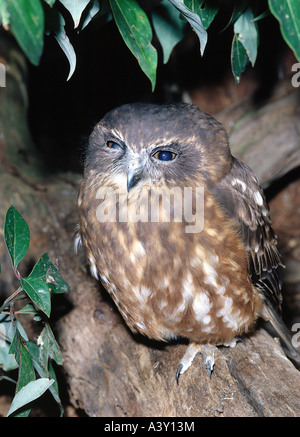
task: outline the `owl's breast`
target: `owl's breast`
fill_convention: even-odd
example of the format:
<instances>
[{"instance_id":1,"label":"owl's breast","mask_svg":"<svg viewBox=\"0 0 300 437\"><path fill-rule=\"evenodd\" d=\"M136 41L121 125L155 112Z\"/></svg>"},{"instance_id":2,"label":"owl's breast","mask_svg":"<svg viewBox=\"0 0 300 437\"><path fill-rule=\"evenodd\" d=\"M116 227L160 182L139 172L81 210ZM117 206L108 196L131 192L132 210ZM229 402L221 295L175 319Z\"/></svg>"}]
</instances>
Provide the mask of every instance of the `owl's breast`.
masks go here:
<instances>
[{"instance_id":1,"label":"owl's breast","mask_svg":"<svg viewBox=\"0 0 300 437\"><path fill-rule=\"evenodd\" d=\"M248 275L248 263L247 254L238 234L213 198L209 193L204 193L202 208L203 217L198 218L198 228L183 215L181 221L178 212L184 208L184 203L173 208L170 217L159 202L160 213L151 221L150 204L141 204L139 210L139 220L108 220L104 221L95 220L96 205L90 206L88 215L80 224L83 243L93 272L98 274L104 286L111 295L124 319L131 329L155 339L169 339L179 336L201 341L218 343L231 339L251 328L260 309L261 300ZM128 212L129 216L138 213L131 208ZM146 221L143 210L149 213ZM196 215L197 207L190 212Z\"/></svg>"}]
</instances>

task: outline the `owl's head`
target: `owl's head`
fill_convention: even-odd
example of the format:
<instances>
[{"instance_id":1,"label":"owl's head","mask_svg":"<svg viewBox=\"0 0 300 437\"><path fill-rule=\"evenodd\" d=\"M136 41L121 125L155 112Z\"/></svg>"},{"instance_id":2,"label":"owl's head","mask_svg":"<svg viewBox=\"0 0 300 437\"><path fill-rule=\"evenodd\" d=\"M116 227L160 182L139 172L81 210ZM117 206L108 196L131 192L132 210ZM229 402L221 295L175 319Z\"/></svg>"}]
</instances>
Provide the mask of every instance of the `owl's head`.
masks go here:
<instances>
[{"instance_id":1,"label":"owl's head","mask_svg":"<svg viewBox=\"0 0 300 437\"><path fill-rule=\"evenodd\" d=\"M198 180L206 183L215 182L223 177L229 170L231 163L231 155L226 134L221 124L209 115L201 111L197 106L183 103L158 105L158 104L136 103L124 105L109 112L104 117L95 127L90 137L86 158L86 171L92 170L101 176L106 176L119 185L127 186L128 191L138 184L157 184L161 182L172 185L183 185L192 180Z\"/></svg>"}]
</instances>

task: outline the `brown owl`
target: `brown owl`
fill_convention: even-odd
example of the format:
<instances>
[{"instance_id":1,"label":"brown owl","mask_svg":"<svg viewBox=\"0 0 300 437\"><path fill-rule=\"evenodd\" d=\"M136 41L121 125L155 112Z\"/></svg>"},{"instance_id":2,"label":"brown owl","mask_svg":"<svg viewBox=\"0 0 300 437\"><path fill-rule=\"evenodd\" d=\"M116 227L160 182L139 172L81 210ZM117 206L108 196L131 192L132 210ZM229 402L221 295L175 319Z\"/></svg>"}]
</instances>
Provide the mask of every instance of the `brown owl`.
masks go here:
<instances>
[{"instance_id":1,"label":"brown owl","mask_svg":"<svg viewBox=\"0 0 300 437\"><path fill-rule=\"evenodd\" d=\"M124 105L108 113L95 127L90 137L86 155L84 174L78 199L79 217L78 244L81 240L93 275L100 280L113 299L125 321L133 332L138 332L153 339L165 341L181 337L189 339L191 343L177 369L176 378L189 367L196 353L201 350L201 345L232 345L238 337L253 330L257 318L262 317L271 321L284 342L288 355L297 361L299 356L290 343L289 334L277 312L281 302L280 284L278 269L281 264L276 237L272 229L268 207L256 177L250 168L231 155L226 132L220 123L193 104L167 104L163 105L136 103ZM214 364L213 357L207 357L206 364L211 374Z\"/></svg>"}]
</instances>

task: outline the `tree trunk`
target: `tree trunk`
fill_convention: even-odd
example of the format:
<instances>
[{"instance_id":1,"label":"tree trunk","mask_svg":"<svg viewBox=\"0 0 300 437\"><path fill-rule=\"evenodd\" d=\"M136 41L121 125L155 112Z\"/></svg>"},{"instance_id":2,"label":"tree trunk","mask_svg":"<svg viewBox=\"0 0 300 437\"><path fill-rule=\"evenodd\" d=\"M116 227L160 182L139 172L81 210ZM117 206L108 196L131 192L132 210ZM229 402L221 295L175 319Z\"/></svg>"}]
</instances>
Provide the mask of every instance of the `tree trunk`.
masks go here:
<instances>
[{"instance_id":1,"label":"tree trunk","mask_svg":"<svg viewBox=\"0 0 300 437\"><path fill-rule=\"evenodd\" d=\"M27 272L30 267L44 252L48 252L52 260L57 260L61 273L70 286L67 298L72 307L55 323L58 339L63 351L63 369L69 392L69 401L73 407L82 409L90 416L295 416L300 416L300 374L284 355L277 341L261 329L232 349L223 347L215 350L215 372L210 380L200 354L196 357L192 366L180 379L179 386L175 380L176 368L186 349L186 344L173 342L169 344L155 342L133 335L127 328L107 294L89 274L83 253L75 254L73 248L73 233L77 221L76 200L80 174L51 174L39 156L30 136L27 124L27 92L24 80L26 65L22 56L12 43L6 42L5 48L0 46L1 62L8 66L6 88L0 88L0 188L1 192L0 229L3 229L5 211L13 204L23 216L31 229L31 242L28 254L20 266L21 273ZM248 101L238 107L228 109L218 116L228 129L234 154L243 158L256 172L266 187L299 163L299 93L289 87L279 89L274 99L259 109L254 109ZM14 290L13 274L2 237L0 241L1 277L1 299ZM280 224L281 211L277 203L272 220ZM299 195L296 205L291 205L290 214L297 214ZM285 247L284 252L288 259L289 249ZM299 239L299 234L292 238Z\"/></svg>"}]
</instances>

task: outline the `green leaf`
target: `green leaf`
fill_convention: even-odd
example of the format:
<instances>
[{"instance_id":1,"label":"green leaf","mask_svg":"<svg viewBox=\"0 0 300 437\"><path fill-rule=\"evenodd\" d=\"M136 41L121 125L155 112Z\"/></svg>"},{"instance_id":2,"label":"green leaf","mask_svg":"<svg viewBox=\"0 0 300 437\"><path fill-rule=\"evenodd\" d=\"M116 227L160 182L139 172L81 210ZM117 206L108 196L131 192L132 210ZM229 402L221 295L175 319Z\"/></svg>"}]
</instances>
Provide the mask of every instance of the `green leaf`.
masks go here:
<instances>
[{"instance_id":1,"label":"green leaf","mask_svg":"<svg viewBox=\"0 0 300 437\"><path fill-rule=\"evenodd\" d=\"M100 5L98 0L92 0L88 9L87 14L83 17L82 22L81 30L83 30L100 10ZM101 9L101 13L103 9L103 4L102 2Z\"/></svg>"},{"instance_id":2,"label":"green leaf","mask_svg":"<svg viewBox=\"0 0 300 437\"><path fill-rule=\"evenodd\" d=\"M6 380L15 384L16 384L16 381L13 379L5 375L1 375L0 377L0 381L5 380Z\"/></svg>"},{"instance_id":3,"label":"green leaf","mask_svg":"<svg viewBox=\"0 0 300 437\"><path fill-rule=\"evenodd\" d=\"M270 15L270 11L268 10L265 11L253 19L254 22L260 21L262 19Z\"/></svg>"},{"instance_id":4,"label":"green leaf","mask_svg":"<svg viewBox=\"0 0 300 437\"><path fill-rule=\"evenodd\" d=\"M289 46L293 51L298 61L300 61L300 9L299 0L288 0L284 1L280 0L268 0L269 7L272 14L276 17L279 22L282 35L284 39Z\"/></svg>"},{"instance_id":5,"label":"green leaf","mask_svg":"<svg viewBox=\"0 0 300 437\"><path fill-rule=\"evenodd\" d=\"M32 359L35 368L40 377L45 377L50 378L55 380L54 384L48 389L57 403L60 409L61 415L63 414L63 409L59 395L58 385L55 373L50 361L46 364L49 364L45 367L42 366L42 362L40 358L40 348L35 343L31 342L27 342L28 349Z\"/></svg>"},{"instance_id":6,"label":"green leaf","mask_svg":"<svg viewBox=\"0 0 300 437\"><path fill-rule=\"evenodd\" d=\"M248 0L239 0L235 3L231 17L228 23L223 30L223 31L226 29L237 20L244 11L246 8L248 4Z\"/></svg>"},{"instance_id":7,"label":"green leaf","mask_svg":"<svg viewBox=\"0 0 300 437\"><path fill-rule=\"evenodd\" d=\"M16 327L20 334L24 339L24 340L28 341L28 337L24 329L20 323L19 321L14 318L13 323L12 321L9 314L1 314L0 312L0 340L10 343L12 343L13 340L15 336L16 331Z\"/></svg>"},{"instance_id":8,"label":"green leaf","mask_svg":"<svg viewBox=\"0 0 300 437\"><path fill-rule=\"evenodd\" d=\"M247 54L244 47L239 40L237 35L235 34L233 39L231 55L231 62L232 70L235 80L237 84L240 82L241 75L249 61Z\"/></svg>"},{"instance_id":9,"label":"green leaf","mask_svg":"<svg viewBox=\"0 0 300 437\"><path fill-rule=\"evenodd\" d=\"M87 5L90 3L90 0L76 0L78 1L70 0L59 0L70 13L72 17L74 23L74 27L77 28L79 24L81 17L82 14Z\"/></svg>"},{"instance_id":10,"label":"green leaf","mask_svg":"<svg viewBox=\"0 0 300 437\"><path fill-rule=\"evenodd\" d=\"M58 269L51 261L47 252L37 262L29 276L29 278L34 278L32 277L38 278L42 280L46 283L53 293L63 293L69 290L69 287L62 277Z\"/></svg>"},{"instance_id":11,"label":"green leaf","mask_svg":"<svg viewBox=\"0 0 300 437\"><path fill-rule=\"evenodd\" d=\"M68 73L67 81L71 78L75 70L76 66L76 54L72 45L66 33L65 28L65 21L62 15L59 12L58 16L58 20L59 24L58 25L55 29L54 31L56 40L66 56L70 66L69 75Z\"/></svg>"},{"instance_id":12,"label":"green leaf","mask_svg":"<svg viewBox=\"0 0 300 437\"><path fill-rule=\"evenodd\" d=\"M15 336L16 329L16 327L22 337L27 341L28 337L24 329L20 323L20 322L15 319L12 321L9 314L1 314L0 312L0 341L11 343L12 341Z\"/></svg>"},{"instance_id":13,"label":"green leaf","mask_svg":"<svg viewBox=\"0 0 300 437\"><path fill-rule=\"evenodd\" d=\"M206 46L207 40L207 33L203 26L203 25L199 16L184 5L184 0L169 0L169 1L184 17L189 23L196 33L199 39L200 43L200 50L202 56L203 54Z\"/></svg>"},{"instance_id":14,"label":"green leaf","mask_svg":"<svg viewBox=\"0 0 300 437\"><path fill-rule=\"evenodd\" d=\"M59 392L57 379L56 374L52 365L50 361L49 363L49 377L54 380L54 382L52 386L49 389L53 397L57 403L60 409L61 416L62 416L64 412L64 408L63 407L59 396Z\"/></svg>"},{"instance_id":15,"label":"green leaf","mask_svg":"<svg viewBox=\"0 0 300 437\"><path fill-rule=\"evenodd\" d=\"M7 2L5 1L0 0L0 25L2 24L4 28L8 28L10 20L9 14L7 8Z\"/></svg>"},{"instance_id":16,"label":"green leaf","mask_svg":"<svg viewBox=\"0 0 300 437\"><path fill-rule=\"evenodd\" d=\"M35 65L39 65L40 58L43 50L44 42L44 11L40 0L9 0L7 4L10 17L10 28L14 36L22 49L31 62Z\"/></svg>"},{"instance_id":17,"label":"green leaf","mask_svg":"<svg viewBox=\"0 0 300 437\"><path fill-rule=\"evenodd\" d=\"M10 318L9 314L6 314L0 313L0 346L6 345L6 341L10 343L15 333L15 328Z\"/></svg>"},{"instance_id":18,"label":"green leaf","mask_svg":"<svg viewBox=\"0 0 300 437\"><path fill-rule=\"evenodd\" d=\"M136 0L110 0L110 6L117 26L125 43L137 59L142 70L150 80L152 85L152 90L154 90L156 81L157 60L158 58L156 49L151 45L152 37L152 29L146 14L139 5Z\"/></svg>"},{"instance_id":19,"label":"green leaf","mask_svg":"<svg viewBox=\"0 0 300 437\"><path fill-rule=\"evenodd\" d=\"M0 347L0 368L4 371L8 371L13 370L18 368L19 366L15 359L13 355L9 353L9 346L2 346L4 347Z\"/></svg>"},{"instance_id":20,"label":"green leaf","mask_svg":"<svg viewBox=\"0 0 300 437\"><path fill-rule=\"evenodd\" d=\"M17 329L22 338L26 341L28 341L28 337L26 332L23 327L18 320L15 319L14 322L15 326Z\"/></svg>"},{"instance_id":21,"label":"green leaf","mask_svg":"<svg viewBox=\"0 0 300 437\"><path fill-rule=\"evenodd\" d=\"M154 28L157 36L162 47L163 53L163 62L167 63L173 49L178 42L181 41L184 35L185 22L179 18L179 13L167 0L163 0L152 12L152 19Z\"/></svg>"},{"instance_id":22,"label":"green leaf","mask_svg":"<svg viewBox=\"0 0 300 437\"><path fill-rule=\"evenodd\" d=\"M24 290L33 303L35 305L49 317L50 317L51 307L51 297L49 288L45 282L38 278L34 277L21 278L21 284Z\"/></svg>"},{"instance_id":23,"label":"green leaf","mask_svg":"<svg viewBox=\"0 0 300 437\"><path fill-rule=\"evenodd\" d=\"M41 347L37 345L37 344L30 341L27 341L26 343L35 368L40 376L43 377L49 377L48 362L45 365L45 360L41 359Z\"/></svg>"},{"instance_id":24,"label":"green leaf","mask_svg":"<svg viewBox=\"0 0 300 437\"><path fill-rule=\"evenodd\" d=\"M45 367L47 366L48 358L53 359L58 365L62 365L62 357L60 349L58 344L51 329L49 324L47 322L38 339L38 344L40 348L40 352L41 362L43 362Z\"/></svg>"},{"instance_id":25,"label":"green leaf","mask_svg":"<svg viewBox=\"0 0 300 437\"><path fill-rule=\"evenodd\" d=\"M206 2L206 0L184 0L184 4L193 12L197 14L200 18L203 26L206 31L215 17L219 9L217 6L214 6L209 3Z\"/></svg>"},{"instance_id":26,"label":"green leaf","mask_svg":"<svg viewBox=\"0 0 300 437\"><path fill-rule=\"evenodd\" d=\"M17 329L10 347L9 353L14 355L15 359L19 366L19 370L18 379L16 390L16 394L24 387L30 382L35 380L35 374L33 364L27 347L23 344L22 339ZM17 415L24 417L28 416L30 409L26 409Z\"/></svg>"},{"instance_id":27,"label":"green leaf","mask_svg":"<svg viewBox=\"0 0 300 437\"><path fill-rule=\"evenodd\" d=\"M30 238L30 232L27 224L23 218L15 208L12 205L7 212L5 220L4 231L4 236L7 248L10 255L11 260L14 270L16 269L19 263L23 258L27 252L29 246Z\"/></svg>"},{"instance_id":28,"label":"green leaf","mask_svg":"<svg viewBox=\"0 0 300 437\"><path fill-rule=\"evenodd\" d=\"M49 364L49 377L54 380L53 387L57 395L58 395L59 392L57 379L56 374L52 365L50 361ZM55 398L57 402L60 402L60 400L59 396Z\"/></svg>"},{"instance_id":29,"label":"green leaf","mask_svg":"<svg viewBox=\"0 0 300 437\"><path fill-rule=\"evenodd\" d=\"M53 6L56 0L44 0L50 7L54 7Z\"/></svg>"},{"instance_id":30,"label":"green leaf","mask_svg":"<svg viewBox=\"0 0 300 437\"><path fill-rule=\"evenodd\" d=\"M257 23L253 22L254 16L250 8L248 8L244 13L240 15L240 16L234 24L234 31L236 36L238 40L243 46L253 67L257 58L258 38Z\"/></svg>"},{"instance_id":31,"label":"green leaf","mask_svg":"<svg viewBox=\"0 0 300 437\"><path fill-rule=\"evenodd\" d=\"M7 414L9 416L18 410L39 397L54 383L54 379L41 378L30 382L19 391L15 396L13 400L10 408Z\"/></svg>"},{"instance_id":32,"label":"green leaf","mask_svg":"<svg viewBox=\"0 0 300 437\"><path fill-rule=\"evenodd\" d=\"M37 313L37 311L33 305L29 303L21 309L17 311L15 311L15 314L32 314L36 315Z\"/></svg>"},{"instance_id":33,"label":"green leaf","mask_svg":"<svg viewBox=\"0 0 300 437\"><path fill-rule=\"evenodd\" d=\"M23 343L20 333L16 329L15 335L10 346L9 353L14 355L15 359L18 364L20 368L17 387L17 391L19 390L29 382L35 379L35 375L31 358L28 350Z\"/></svg>"}]
</instances>

